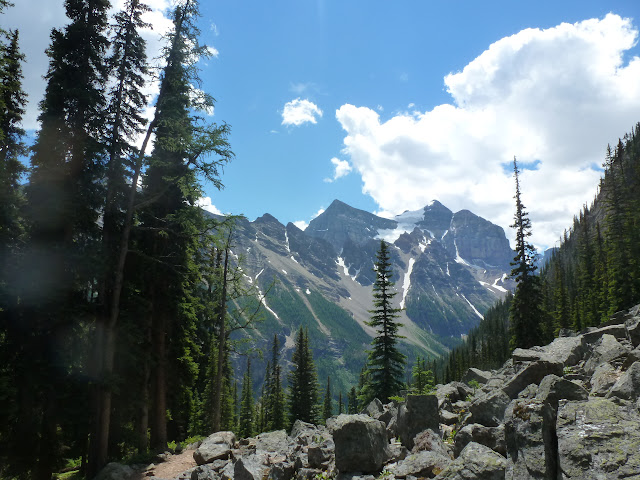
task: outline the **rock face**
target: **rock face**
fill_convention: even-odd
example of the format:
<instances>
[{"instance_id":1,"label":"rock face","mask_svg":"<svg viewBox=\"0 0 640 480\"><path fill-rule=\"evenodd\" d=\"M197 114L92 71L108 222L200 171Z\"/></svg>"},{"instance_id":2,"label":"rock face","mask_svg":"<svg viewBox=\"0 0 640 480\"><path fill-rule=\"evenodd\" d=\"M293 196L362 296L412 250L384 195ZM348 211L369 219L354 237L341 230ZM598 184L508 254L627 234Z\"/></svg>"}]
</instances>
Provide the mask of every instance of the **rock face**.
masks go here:
<instances>
[{"instance_id":1,"label":"rock face","mask_svg":"<svg viewBox=\"0 0 640 480\"><path fill-rule=\"evenodd\" d=\"M403 445L409 450L413 449L415 436L427 429L439 432L439 425L438 398L434 395L408 395L406 404L401 406L398 413L398 433Z\"/></svg>"},{"instance_id":2,"label":"rock face","mask_svg":"<svg viewBox=\"0 0 640 480\"><path fill-rule=\"evenodd\" d=\"M603 327L565 335L546 346L515 350L512 357L499 370L481 373L486 382L475 391L463 383L455 382L437 386L435 395L408 396L405 402L384 404L372 401L363 414L331 416L324 427L296 421L290 432L276 431L237 441L232 432L218 432L205 439L193 454L199 466L181 473L175 480L315 480L322 478L341 480L407 479L426 478L465 480L486 479L608 480L613 479L640 480L640 350L638 342L639 307L618 313ZM152 466L126 466L110 463L98 476L98 480L114 480L152 477ZM397 431L404 445L391 441ZM267 217L264 228L271 227Z\"/></svg>"},{"instance_id":3,"label":"rock face","mask_svg":"<svg viewBox=\"0 0 640 480\"><path fill-rule=\"evenodd\" d=\"M336 468L342 472L376 473L381 470L387 457L386 448L388 443L385 427L383 423L366 415L342 415L336 417L330 428L335 446L335 460Z\"/></svg>"}]
</instances>

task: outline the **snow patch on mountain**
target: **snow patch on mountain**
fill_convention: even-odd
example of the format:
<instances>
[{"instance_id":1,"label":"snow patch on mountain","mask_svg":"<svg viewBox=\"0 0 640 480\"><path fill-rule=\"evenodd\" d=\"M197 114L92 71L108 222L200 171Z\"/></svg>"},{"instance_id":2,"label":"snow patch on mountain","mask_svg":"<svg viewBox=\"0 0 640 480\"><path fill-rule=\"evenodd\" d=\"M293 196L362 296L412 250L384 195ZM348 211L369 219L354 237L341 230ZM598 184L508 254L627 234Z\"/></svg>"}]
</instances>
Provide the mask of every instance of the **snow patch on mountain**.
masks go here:
<instances>
[{"instance_id":1,"label":"snow patch on mountain","mask_svg":"<svg viewBox=\"0 0 640 480\"><path fill-rule=\"evenodd\" d=\"M462 298L468 303L477 316L478 316L482 319L484 319L484 317L476 308L466 297L464 294L461 294Z\"/></svg>"},{"instance_id":2,"label":"snow patch on mountain","mask_svg":"<svg viewBox=\"0 0 640 480\"><path fill-rule=\"evenodd\" d=\"M411 233L416 228L418 223L424 220L424 209L412 211L406 211L401 214L393 218L397 223L396 229L381 229L377 231L377 236L374 238L384 240L389 243L393 243L404 233Z\"/></svg>"},{"instance_id":3,"label":"snow patch on mountain","mask_svg":"<svg viewBox=\"0 0 640 480\"><path fill-rule=\"evenodd\" d=\"M405 303L407 295L409 290L410 284L410 278L413 268L415 262L415 258L410 258L408 267L407 271L404 276L403 287L403 295L402 299L400 303L400 308L405 308Z\"/></svg>"}]
</instances>

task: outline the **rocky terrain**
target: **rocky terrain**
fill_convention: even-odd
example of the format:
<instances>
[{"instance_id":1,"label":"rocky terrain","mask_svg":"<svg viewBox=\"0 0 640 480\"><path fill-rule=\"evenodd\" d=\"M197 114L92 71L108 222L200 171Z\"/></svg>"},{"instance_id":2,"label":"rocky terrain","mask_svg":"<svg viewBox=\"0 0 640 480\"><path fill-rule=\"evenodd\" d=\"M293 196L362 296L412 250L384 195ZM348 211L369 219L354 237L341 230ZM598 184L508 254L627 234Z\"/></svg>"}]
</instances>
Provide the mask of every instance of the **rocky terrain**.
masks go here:
<instances>
[{"instance_id":1,"label":"rocky terrain","mask_svg":"<svg viewBox=\"0 0 640 480\"><path fill-rule=\"evenodd\" d=\"M428 478L458 480L489 479L617 479L640 480L640 309L640 305L616 314L604 325L577 333L566 330L548 346L514 350L512 358L496 371L468 370L461 381L438 386L432 395L408 396L405 402L383 405L376 399L359 415L340 415L330 418L325 427L296 422L291 432L277 431L262 434L254 438L238 439L230 432L218 432L205 439L192 454L197 465L173 478L197 480L324 480L335 477L339 480L407 479ZM148 466L137 470L111 463L99 476L98 480L117 479L126 480L147 472L148 478L157 478Z\"/></svg>"}]
</instances>

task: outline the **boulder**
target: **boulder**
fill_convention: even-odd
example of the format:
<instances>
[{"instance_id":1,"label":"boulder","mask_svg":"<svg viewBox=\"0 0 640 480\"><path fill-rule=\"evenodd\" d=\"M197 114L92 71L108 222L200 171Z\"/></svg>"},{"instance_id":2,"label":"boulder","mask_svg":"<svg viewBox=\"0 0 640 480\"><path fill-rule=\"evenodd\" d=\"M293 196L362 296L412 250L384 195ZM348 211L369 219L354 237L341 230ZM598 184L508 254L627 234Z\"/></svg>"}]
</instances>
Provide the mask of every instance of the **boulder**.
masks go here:
<instances>
[{"instance_id":1,"label":"boulder","mask_svg":"<svg viewBox=\"0 0 640 480\"><path fill-rule=\"evenodd\" d=\"M383 406L383 412L376 418L383 422L388 427L391 423L394 418L397 418L398 413L398 409L396 404L393 402Z\"/></svg>"},{"instance_id":2,"label":"boulder","mask_svg":"<svg viewBox=\"0 0 640 480\"><path fill-rule=\"evenodd\" d=\"M634 407L617 405L609 399L591 397L588 401L578 402L568 402L559 406L556 429L557 433L559 466L564 478L571 479L577 478L610 479L638 479L640 470L640 416Z\"/></svg>"},{"instance_id":3,"label":"boulder","mask_svg":"<svg viewBox=\"0 0 640 480\"><path fill-rule=\"evenodd\" d=\"M382 402L378 398L374 398L365 409L363 413L364 413L376 419L382 414L384 410Z\"/></svg>"},{"instance_id":4,"label":"boulder","mask_svg":"<svg viewBox=\"0 0 640 480\"><path fill-rule=\"evenodd\" d=\"M538 384L546 376L550 374L561 376L563 371L563 366L561 362L557 361L544 360L540 360L531 363L525 366L509 380L501 389L512 399L516 398L519 392L530 384Z\"/></svg>"},{"instance_id":5,"label":"boulder","mask_svg":"<svg viewBox=\"0 0 640 480\"><path fill-rule=\"evenodd\" d=\"M640 345L640 315L636 313L634 316L632 316L625 321L625 328L627 332L627 336L635 348ZM640 305L635 307L637 309Z\"/></svg>"},{"instance_id":6,"label":"boulder","mask_svg":"<svg viewBox=\"0 0 640 480\"><path fill-rule=\"evenodd\" d=\"M420 451L433 451L446 456L450 456L449 448L444 443L438 434L434 433L432 430L428 429L417 435L414 439L414 445L412 453L416 453Z\"/></svg>"},{"instance_id":7,"label":"boulder","mask_svg":"<svg viewBox=\"0 0 640 480\"><path fill-rule=\"evenodd\" d=\"M589 395L586 389L575 383L555 375L548 375L541 381L535 398L547 403L552 407L554 412L557 412L558 404L561 399L570 400L587 400Z\"/></svg>"},{"instance_id":8,"label":"boulder","mask_svg":"<svg viewBox=\"0 0 640 480\"><path fill-rule=\"evenodd\" d=\"M447 425L453 425L457 423L458 419L458 415L453 413L446 410L441 410L440 413L440 422Z\"/></svg>"},{"instance_id":9,"label":"boulder","mask_svg":"<svg viewBox=\"0 0 640 480\"><path fill-rule=\"evenodd\" d=\"M421 451L416 453L412 453L389 470L396 478L403 479L411 476L421 478L433 478L444 470L451 462L451 458L438 452L432 451Z\"/></svg>"},{"instance_id":10,"label":"boulder","mask_svg":"<svg viewBox=\"0 0 640 480\"><path fill-rule=\"evenodd\" d=\"M115 462L111 462L106 465L97 475L94 480L131 480L139 474L136 470L129 466L120 464Z\"/></svg>"},{"instance_id":11,"label":"boulder","mask_svg":"<svg viewBox=\"0 0 640 480\"><path fill-rule=\"evenodd\" d=\"M318 478L322 474L322 470L310 468L302 468L296 472L295 476L295 480L312 480Z\"/></svg>"},{"instance_id":12,"label":"boulder","mask_svg":"<svg viewBox=\"0 0 640 480\"><path fill-rule=\"evenodd\" d=\"M409 449L412 449L414 445L413 440L415 436L426 429L430 429L435 432L439 432L440 417L438 410L438 398L434 395L409 395L405 404L401 405L399 409L397 424L397 431L403 445Z\"/></svg>"},{"instance_id":13,"label":"boulder","mask_svg":"<svg viewBox=\"0 0 640 480\"><path fill-rule=\"evenodd\" d=\"M323 441L329 437L328 429L298 420L296 420L293 425L290 434L290 436L295 444L305 446L315 442L316 443Z\"/></svg>"},{"instance_id":14,"label":"boulder","mask_svg":"<svg viewBox=\"0 0 640 480\"><path fill-rule=\"evenodd\" d=\"M188 478L191 480L219 480L220 478L219 474L212 468L208 465L202 465L198 466L191 470L191 474Z\"/></svg>"},{"instance_id":15,"label":"boulder","mask_svg":"<svg viewBox=\"0 0 640 480\"><path fill-rule=\"evenodd\" d=\"M406 458L409 454L409 452L406 447L405 447L399 443L394 442L387 446L387 463L393 462L397 462Z\"/></svg>"},{"instance_id":16,"label":"boulder","mask_svg":"<svg viewBox=\"0 0 640 480\"><path fill-rule=\"evenodd\" d=\"M290 450L290 440L285 430L278 430L259 434L255 439L254 443L256 451L267 452L273 454L287 455Z\"/></svg>"},{"instance_id":17,"label":"boulder","mask_svg":"<svg viewBox=\"0 0 640 480\"><path fill-rule=\"evenodd\" d=\"M454 445L453 449L454 457L458 457L466 446L470 443L474 442L485 446L506 457L506 451L504 425L500 425L496 427L488 427L478 424L471 424L465 426L458 431L454 439Z\"/></svg>"},{"instance_id":18,"label":"boulder","mask_svg":"<svg viewBox=\"0 0 640 480\"><path fill-rule=\"evenodd\" d=\"M555 430L555 413L550 404L537 399L529 400L518 399L511 402L505 414L505 440L507 452L507 462L505 479L510 480L537 479L543 480L550 479L556 479L558 469Z\"/></svg>"},{"instance_id":19,"label":"boulder","mask_svg":"<svg viewBox=\"0 0 640 480\"><path fill-rule=\"evenodd\" d=\"M501 480L505 479L506 460L503 456L483 445L471 441L462 451L459 457L455 460L441 473L435 478L439 480Z\"/></svg>"},{"instance_id":20,"label":"boulder","mask_svg":"<svg viewBox=\"0 0 640 480\"><path fill-rule=\"evenodd\" d=\"M207 464L219 459L228 459L231 455L231 450L234 446L236 442L236 438L234 433L229 431L215 433L206 438L194 452L193 455L194 459L198 465Z\"/></svg>"},{"instance_id":21,"label":"boulder","mask_svg":"<svg viewBox=\"0 0 640 480\"><path fill-rule=\"evenodd\" d=\"M610 364L606 362L597 366L590 380L591 387L590 394L592 396L604 397L615 383L620 375L617 369Z\"/></svg>"},{"instance_id":22,"label":"boulder","mask_svg":"<svg viewBox=\"0 0 640 480\"><path fill-rule=\"evenodd\" d=\"M442 408L446 405L451 405L456 402L461 400L465 400L467 396L471 395L473 393L473 389L461 382L451 382L444 385L438 385L435 394L438 399L438 408Z\"/></svg>"},{"instance_id":23,"label":"boulder","mask_svg":"<svg viewBox=\"0 0 640 480\"><path fill-rule=\"evenodd\" d=\"M327 469L334 457L335 447L333 440L329 439L319 444L313 444L308 447L307 453L309 466L312 468L316 468Z\"/></svg>"},{"instance_id":24,"label":"boulder","mask_svg":"<svg viewBox=\"0 0 640 480\"><path fill-rule=\"evenodd\" d=\"M263 480L270 472L271 467L267 463L266 455L262 454L248 454L240 457L234 464L234 480Z\"/></svg>"},{"instance_id":25,"label":"boulder","mask_svg":"<svg viewBox=\"0 0 640 480\"><path fill-rule=\"evenodd\" d=\"M511 400L507 394L500 389L489 394L476 399L469 408L471 415L471 419L474 423L478 423L490 427L498 426L503 421L505 411Z\"/></svg>"},{"instance_id":26,"label":"boulder","mask_svg":"<svg viewBox=\"0 0 640 480\"><path fill-rule=\"evenodd\" d=\"M468 385L470 382L475 381L481 385L486 384L491 377L492 373L475 368L471 367L466 371L461 380L464 383Z\"/></svg>"},{"instance_id":27,"label":"boulder","mask_svg":"<svg viewBox=\"0 0 640 480\"><path fill-rule=\"evenodd\" d=\"M348 415L342 414L335 417L331 425L331 431L335 445L335 462L337 470L344 472L376 473L380 471L386 459L386 451L387 439L385 427L383 423L366 415Z\"/></svg>"},{"instance_id":28,"label":"boulder","mask_svg":"<svg viewBox=\"0 0 640 480\"><path fill-rule=\"evenodd\" d=\"M268 480L290 480L293 478L295 471L294 465L288 461L276 463L272 466L268 476Z\"/></svg>"},{"instance_id":29,"label":"boulder","mask_svg":"<svg viewBox=\"0 0 640 480\"><path fill-rule=\"evenodd\" d=\"M575 336L575 334L572 336L562 336L557 338L549 344L541 348L550 360L562 363L563 367L566 366L575 365L584 358L585 350L581 337Z\"/></svg>"},{"instance_id":30,"label":"boulder","mask_svg":"<svg viewBox=\"0 0 640 480\"><path fill-rule=\"evenodd\" d=\"M598 340L586 361L584 367L585 371L589 374L593 374L598 365L605 362L611 362L617 359L622 359L628 355L629 350L620 343L613 335L605 334Z\"/></svg>"},{"instance_id":31,"label":"boulder","mask_svg":"<svg viewBox=\"0 0 640 480\"><path fill-rule=\"evenodd\" d=\"M610 398L614 397L635 402L640 398L640 362L635 362L620 376L605 397Z\"/></svg>"},{"instance_id":32,"label":"boulder","mask_svg":"<svg viewBox=\"0 0 640 480\"><path fill-rule=\"evenodd\" d=\"M581 334L580 338L582 339L583 346L588 347L586 346L594 344L605 334L611 335L617 339L620 340L627 338L627 330L624 324L615 324L602 327L591 327Z\"/></svg>"}]
</instances>

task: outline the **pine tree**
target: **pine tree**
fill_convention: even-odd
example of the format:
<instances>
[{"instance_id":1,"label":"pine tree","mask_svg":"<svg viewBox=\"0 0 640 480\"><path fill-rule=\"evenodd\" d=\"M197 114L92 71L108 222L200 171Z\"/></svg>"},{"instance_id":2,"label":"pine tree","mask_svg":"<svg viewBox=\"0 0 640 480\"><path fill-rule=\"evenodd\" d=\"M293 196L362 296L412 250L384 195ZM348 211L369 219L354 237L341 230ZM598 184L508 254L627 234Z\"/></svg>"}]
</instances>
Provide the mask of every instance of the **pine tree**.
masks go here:
<instances>
[{"instance_id":1,"label":"pine tree","mask_svg":"<svg viewBox=\"0 0 640 480\"><path fill-rule=\"evenodd\" d=\"M516 256L511 264L513 268L510 275L516 280L517 284L511 306L510 325L512 348L528 348L535 345L539 345L541 340L541 331L540 324L543 320L542 303L539 280L535 274L537 267L535 262L536 254L535 247L527 240L531 235L531 222L522 202L517 162L514 156L514 175L516 186L516 211L512 228L516 228Z\"/></svg>"},{"instance_id":2,"label":"pine tree","mask_svg":"<svg viewBox=\"0 0 640 480\"><path fill-rule=\"evenodd\" d=\"M348 406L347 407L347 414L358 414L358 401L356 388L354 385L349 391L347 397Z\"/></svg>"},{"instance_id":3,"label":"pine tree","mask_svg":"<svg viewBox=\"0 0 640 480\"><path fill-rule=\"evenodd\" d=\"M323 404L323 410L322 415L324 422L333 415L333 409L331 393L330 376L327 376L327 384Z\"/></svg>"},{"instance_id":4,"label":"pine tree","mask_svg":"<svg viewBox=\"0 0 640 480\"><path fill-rule=\"evenodd\" d=\"M427 363L425 359L419 356L418 356L412 370L412 377L413 383L411 387L411 392L418 395L430 393L434 387L434 379L433 372L427 367Z\"/></svg>"},{"instance_id":5,"label":"pine tree","mask_svg":"<svg viewBox=\"0 0 640 480\"><path fill-rule=\"evenodd\" d=\"M250 357L247 360L247 368L242 383L242 388L240 400L240 409L238 434L243 438L251 437L254 432L254 419L255 413L254 408L253 391L251 373L251 362Z\"/></svg>"},{"instance_id":6,"label":"pine tree","mask_svg":"<svg viewBox=\"0 0 640 480\"><path fill-rule=\"evenodd\" d=\"M268 363L266 384L267 386L267 426L268 430L279 430L284 428L285 424L285 403L284 392L282 388L280 357L280 348L277 334L274 334L272 345L272 349L271 361Z\"/></svg>"},{"instance_id":7,"label":"pine tree","mask_svg":"<svg viewBox=\"0 0 640 480\"><path fill-rule=\"evenodd\" d=\"M308 334L301 326L296 337L294 351L292 358L293 369L289 374L288 412L290 425L299 420L310 423L316 423L318 419L318 383L316 370L309 344L308 338Z\"/></svg>"},{"instance_id":8,"label":"pine tree","mask_svg":"<svg viewBox=\"0 0 640 480\"><path fill-rule=\"evenodd\" d=\"M388 402L390 397L399 393L404 386L402 380L406 358L398 349L396 345L399 338L398 330L402 325L395 320L401 310L393 307L391 302L396 293L392 291L394 284L391 280L392 274L389 254L386 242L381 241L375 265L376 280L373 285L374 309L369 311L372 319L366 323L377 330L377 334L372 343L372 348L368 354L367 367L369 378L361 394L365 404L376 398L384 402Z\"/></svg>"},{"instance_id":9,"label":"pine tree","mask_svg":"<svg viewBox=\"0 0 640 480\"><path fill-rule=\"evenodd\" d=\"M344 412L344 406L343 401L342 392L339 392L338 403L338 415L343 414Z\"/></svg>"}]
</instances>

